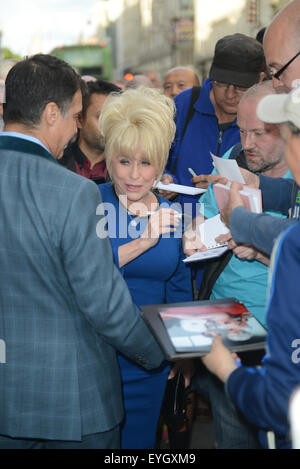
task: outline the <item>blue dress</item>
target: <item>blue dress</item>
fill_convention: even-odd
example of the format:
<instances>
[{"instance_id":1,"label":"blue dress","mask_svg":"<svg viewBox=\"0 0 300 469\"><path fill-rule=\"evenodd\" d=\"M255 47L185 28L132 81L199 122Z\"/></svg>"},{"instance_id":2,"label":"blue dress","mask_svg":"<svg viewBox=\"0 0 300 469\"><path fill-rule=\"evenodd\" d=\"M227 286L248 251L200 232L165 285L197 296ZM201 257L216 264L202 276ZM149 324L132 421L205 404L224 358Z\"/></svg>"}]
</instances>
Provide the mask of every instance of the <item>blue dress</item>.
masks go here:
<instances>
[{"instance_id":1,"label":"blue dress","mask_svg":"<svg viewBox=\"0 0 300 469\"><path fill-rule=\"evenodd\" d=\"M178 232L167 237L161 237L156 245L124 266L120 270L128 286L134 302L139 306L149 304L157 304L192 301L192 292L190 270L182 261L184 257L181 236ZM160 413L161 406L170 367L169 363L164 363L158 370L148 371L129 359L119 354L118 358L122 377L125 413L125 417L122 428L121 449L152 449L155 444L156 429ZM115 263L119 268L118 255L118 249L121 245L126 244L141 235L145 228L148 220L144 218L138 219L131 216L119 201L114 192L112 183L98 185L103 201L108 223L108 230L113 251ZM160 207L169 207L171 203L159 196Z\"/></svg>"}]
</instances>

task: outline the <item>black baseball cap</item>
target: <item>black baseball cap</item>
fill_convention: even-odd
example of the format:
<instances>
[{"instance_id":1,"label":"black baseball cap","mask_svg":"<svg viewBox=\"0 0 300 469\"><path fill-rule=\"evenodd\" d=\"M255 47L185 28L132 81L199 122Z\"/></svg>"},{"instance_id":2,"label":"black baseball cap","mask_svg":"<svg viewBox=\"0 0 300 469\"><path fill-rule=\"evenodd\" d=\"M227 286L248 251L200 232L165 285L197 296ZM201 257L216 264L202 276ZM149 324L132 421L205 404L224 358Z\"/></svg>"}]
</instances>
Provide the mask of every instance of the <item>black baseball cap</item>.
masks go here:
<instances>
[{"instance_id":1,"label":"black baseball cap","mask_svg":"<svg viewBox=\"0 0 300 469\"><path fill-rule=\"evenodd\" d=\"M240 33L223 37L216 43L214 56L209 75L210 79L243 87L248 88L258 82L260 74L264 68L264 53L262 45L255 39Z\"/></svg>"}]
</instances>

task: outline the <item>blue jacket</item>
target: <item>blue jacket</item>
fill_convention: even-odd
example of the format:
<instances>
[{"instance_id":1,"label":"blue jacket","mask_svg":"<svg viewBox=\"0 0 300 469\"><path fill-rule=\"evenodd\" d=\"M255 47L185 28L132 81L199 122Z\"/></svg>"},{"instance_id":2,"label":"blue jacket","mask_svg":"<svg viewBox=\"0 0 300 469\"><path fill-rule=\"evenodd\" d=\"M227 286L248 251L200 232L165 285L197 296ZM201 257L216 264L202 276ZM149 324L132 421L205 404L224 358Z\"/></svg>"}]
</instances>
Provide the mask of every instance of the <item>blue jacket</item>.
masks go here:
<instances>
[{"instance_id":1,"label":"blue jacket","mask_svg":"<svg viewBox=\"0 0 300 469\"><path fill-rule=\"evenodd\" d=\"M300 336L300 313L299 309L300 299L299 279L300 275L300 222L295 222L283 234L273 255L273 275L267 311L268 339L268 352L262 369L240 367L230 375L227 381L227 390L234 401L244 414L248 420L262 430L272 429L277 434L277 447L290 447L288 416L289 400L292 393L299 384L300 380L299 340Z\"/></svg>"},{"instance_id":2,"label":"blue jacket","mask_svg":"<svg viewBox=\"0 0 300 469\"><path fill-rule=\"evenodd\" d=\"M192 177L187 168L192 168L197 175L202 174L210 174L213 168L210 152L218 156L221 156L236 143L240 141L240 135L235 119L232 123L224 132L220 132L217 117L209 95L212 87L212 83L210 79L206 79L203 84L200 95L194 105L195 112L191 120L188 125L182 142L180 141L189 107L191 95L191 89L186 90L179 94L174 100L176 107L176 135L170 153L166 169L168 173L173 173L172 169L177 156L178 158L174 178L175 182L184 185L193 186L191 182ZM180 196L180 202L183 204L188 202L193 204L193 215L195 215L196 205L200 196Z\"/></svg>"}]
</instances>

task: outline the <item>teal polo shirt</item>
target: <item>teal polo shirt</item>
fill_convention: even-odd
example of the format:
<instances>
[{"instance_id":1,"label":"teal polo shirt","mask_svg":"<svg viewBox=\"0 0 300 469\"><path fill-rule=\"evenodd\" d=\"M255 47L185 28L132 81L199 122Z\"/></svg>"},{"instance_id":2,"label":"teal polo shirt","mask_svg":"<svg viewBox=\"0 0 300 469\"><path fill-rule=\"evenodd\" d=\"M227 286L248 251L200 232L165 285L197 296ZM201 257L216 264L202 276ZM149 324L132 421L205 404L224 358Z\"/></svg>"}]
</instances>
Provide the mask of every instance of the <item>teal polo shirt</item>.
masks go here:
<instances>
[{"instance_id":1,"label":"teal polo shirt","mask_svg":"<svg viewBox=\"0 0 300 469\"><path fill-rule=\"evenodd\" d=\"M245 259L239 259L234 253L231 259L215 283L211 294L210 299L216 299L234 297L245 305L252 314L266 327L266 310L268 283L269 267L256 260L249 261ZM213 185L210 185L206 193L202 196L200 201L204 206L204 217L210 218L218 214L219 211L213 189ZM278 212L272 212L268 211L267 213L273 216L286 218ZM231 152L231 149L224 154L223 158L228 159ZM287 171L284 178L293 178L291 172Z\"/></svg>"}]
</instances>

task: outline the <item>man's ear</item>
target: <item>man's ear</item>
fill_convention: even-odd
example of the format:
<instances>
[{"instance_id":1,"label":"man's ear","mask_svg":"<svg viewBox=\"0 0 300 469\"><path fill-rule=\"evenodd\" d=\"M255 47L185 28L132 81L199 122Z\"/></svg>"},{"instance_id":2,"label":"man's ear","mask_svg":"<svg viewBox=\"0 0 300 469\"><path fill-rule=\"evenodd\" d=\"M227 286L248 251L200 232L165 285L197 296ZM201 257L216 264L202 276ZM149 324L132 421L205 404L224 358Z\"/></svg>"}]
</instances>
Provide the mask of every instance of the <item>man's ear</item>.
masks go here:
<instances>
[{"instance_id":1,"label":"man's ear","mask_svg":"<svg viewBox=\"0 0 300 469\"><path fill-rule=\"evenodd\" d=\"M265 72L260 72L259 80L258 83L259 83L263 82L266 76Z\"/></svg>"},{"instance_id":2,"label":"man's ear","mask_svg":"<svg viewBox=\"0 0 300 469\"><path fill-rule=\"evenodd\" d=\"M61 112L59 108L56 103L52 102L50 102L45 106L44 113L44 117L48 125L51 126L55 125L59 119L61 115Z\"/></svg>"},{"instance_id":3,"label":"man's ear","mask_svg":"<svg viewBox=\"0 0 300 469\"><path fill-rule=\"evenodd\" d=\"M83 127L84 119L82 112L81 111L76 119L77 126L79 129Z\"/></svg>"}]
</instances>

